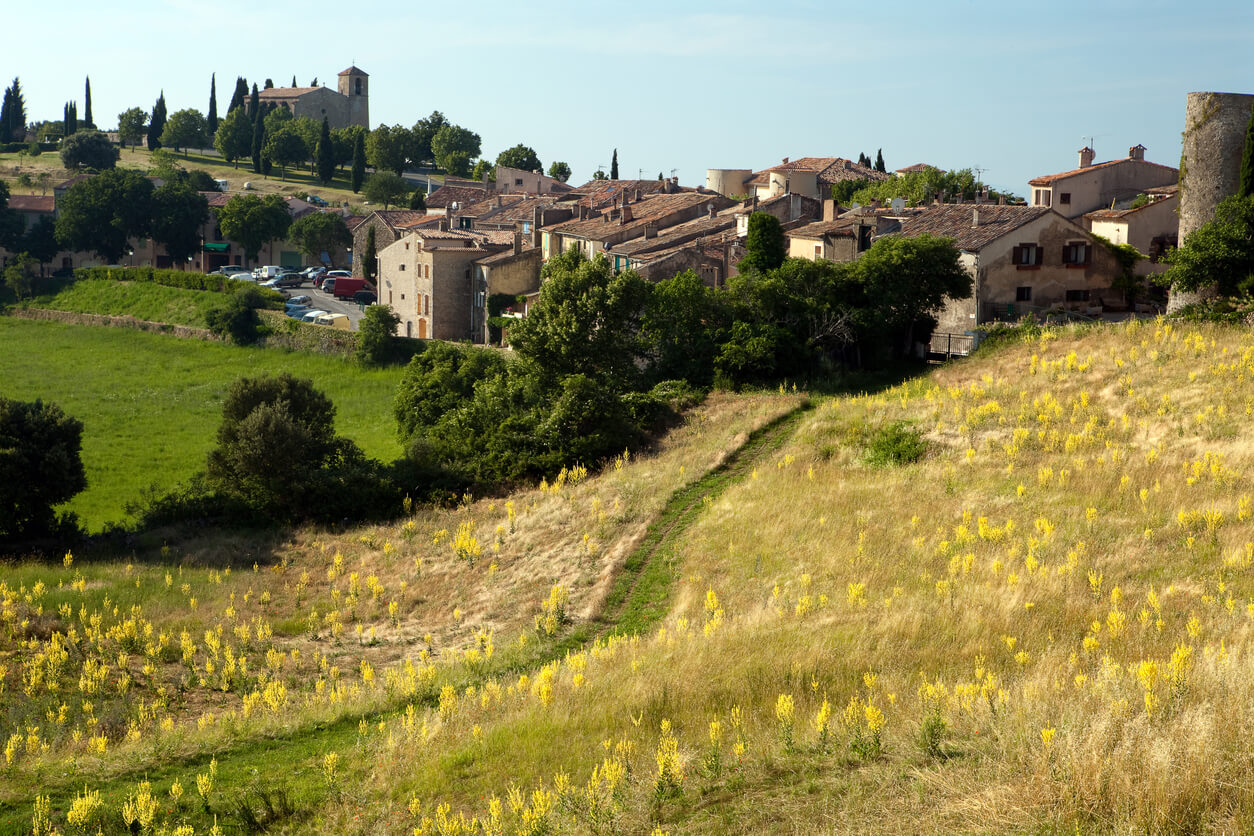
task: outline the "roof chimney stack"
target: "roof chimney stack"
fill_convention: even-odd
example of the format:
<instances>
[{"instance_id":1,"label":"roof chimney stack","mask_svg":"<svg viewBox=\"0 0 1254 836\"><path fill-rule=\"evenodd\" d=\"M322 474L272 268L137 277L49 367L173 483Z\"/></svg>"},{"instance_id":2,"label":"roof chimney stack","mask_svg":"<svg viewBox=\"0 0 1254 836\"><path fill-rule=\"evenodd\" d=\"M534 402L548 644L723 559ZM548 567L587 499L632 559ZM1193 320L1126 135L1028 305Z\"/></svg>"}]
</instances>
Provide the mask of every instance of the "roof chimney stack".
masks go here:
<instances>
[{"instance_id":1,"label":"roof chimney stack","mask_svg":"<svg viewBox=\"0 0 1254 836\"><path fill-rule=\"evenodd\" d=\"M1134 146L1129 149L1129 158L1135 160L1144 160L1144 153L1146 149L1143 145L1137 144L1139 145Z\"/></svg>"},{"instance_id":2,"label":"roof chimney stack","mask_svg":"<svg viewBox=\"0 0 1254 836\"><path fill-rule=\"evenodd\" d=\"M973 217L972 228L978 228L980 224L980 213L978 205L973 209Z\"/></svg>"},{"instance_id":3,"label":"roof chimney stack","mask_svg":"<svg viewBox=\"0 0 1254 836\"><path fill-rule=\"evenodd\" d=\"M1079 168L1086 168L1092 165L1095 158L1095 150L1091 147L1087 146L1079 150Z\"/></svg>"}]
</instances>

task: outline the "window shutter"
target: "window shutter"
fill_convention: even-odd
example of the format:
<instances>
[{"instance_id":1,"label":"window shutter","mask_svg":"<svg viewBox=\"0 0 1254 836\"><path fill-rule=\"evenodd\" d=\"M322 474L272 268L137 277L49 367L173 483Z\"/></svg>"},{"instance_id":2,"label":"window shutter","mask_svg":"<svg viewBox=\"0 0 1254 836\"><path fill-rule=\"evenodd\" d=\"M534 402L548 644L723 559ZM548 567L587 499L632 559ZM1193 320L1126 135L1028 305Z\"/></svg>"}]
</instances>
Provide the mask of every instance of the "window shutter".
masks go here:
<instances>
[{"instance_id":1,"label":"window shutter","mask_svg":"<svg viewBox=\"0 0 1254 836\"><path fill-rule=\"evenodd\" d=\"M1043 261L1043 248L1039 246L1034 247L1035 255L1035 265L1038 266L1042 265Z\"/></svg>"},{"instance_id":2,"label":"window shutter","mask_svg":"<svg viewBox=\"0 0 1254 836\"><path fill-rule=\"evenodd\" d=\"M1061 259L1063 264L1067 264L1071 263L1071 245L1063 245Z\"/></svg>"},{"instance_id":3,"label":"window shutter","mask_svg":"<svg viewBox=\"0 0 1254 836\"><path fill-rule=\"evenodd\" d=\"M1022 246L1014 246L1012 252L1012 262L1017 265L1022 263Z\"/></svg>"}]
</instances>

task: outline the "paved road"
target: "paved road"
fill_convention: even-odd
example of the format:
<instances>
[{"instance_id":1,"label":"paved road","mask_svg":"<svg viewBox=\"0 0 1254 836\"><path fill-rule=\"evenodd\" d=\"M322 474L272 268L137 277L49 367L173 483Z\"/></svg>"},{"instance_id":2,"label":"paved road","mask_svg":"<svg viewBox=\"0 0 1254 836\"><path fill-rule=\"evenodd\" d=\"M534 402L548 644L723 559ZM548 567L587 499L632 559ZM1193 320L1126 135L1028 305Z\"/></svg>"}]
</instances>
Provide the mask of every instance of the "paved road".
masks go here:
<instances>
[{"instance_id":1,"label":"paved road","mask_svg":"<svg viewBox=\"0 0 1254 836\"><path fill-rule=\"evenodd\" d=\"M300 288L287 288L291 296L309 295L312 299L311 307L333 313L345 313L349 318L352 330L357 330L359 322L363 314L363 308L350 300L338 299L317 289L313 288L312 283L306 282Z\"/></svg>"}]
</instances>

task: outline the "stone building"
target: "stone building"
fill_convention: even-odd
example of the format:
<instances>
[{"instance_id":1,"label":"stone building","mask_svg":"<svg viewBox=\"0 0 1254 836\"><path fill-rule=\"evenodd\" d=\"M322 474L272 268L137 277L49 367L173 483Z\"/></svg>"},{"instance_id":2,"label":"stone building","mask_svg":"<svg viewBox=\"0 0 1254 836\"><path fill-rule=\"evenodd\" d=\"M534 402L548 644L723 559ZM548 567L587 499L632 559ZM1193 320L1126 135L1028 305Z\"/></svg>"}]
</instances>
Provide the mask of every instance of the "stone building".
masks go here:
<instances>
[{"instance_id":1,"label":"stone building","mask_svg":"<svg viewBox=\"0 0 1254 836\"><path fill-rule=\"evenodd\" d=\"M1094 163L1095 153L1092 148L1087 146L1079 151L1079 167L1068 171L1037 177L1029 181L1029 206L1051 208L1069 219L1081 218L1085 213L1111 207L1113 203L1129 200L1151 188L1173 185L1178 181L1178 169L1144 160L1145 146L1137 145L1130 148L1126 158Z\"/></svg>"},{"instance_id":2,"label":"stone building","mask_svg":"<svg viewBox=\"0 0 1254 836\"><path fill-rule=\"evenodd\" d=\"M355 125L370 129L368 74L354 66L338 73L338 89L334 91L324 86L316 87L276 87L258 91L261 104L287 106L295 118L308 117L320 123L325 116L330 128L336 130Z\"/></svg>"},{"instance_id":3,"label":"stone building","mask_svg":"<svg viewBox=\"0 0 1254 836\"><path fill-rule=\"evenodd\" d=\"M378 301L391 307L400 319L398 334L423 339L461 340L482 340L483 325L476 317L475 310L482 307L476 295L475 262L500 250L481 234L435 228L421 228L405 234L398 240L379 251Z\"/></svg>"},{"instance_id":4,"label":"stone building","mask_svg":"<svg viewBox=\"0 0 1254 836\"><path fill-rule=\"evenodd\" d=\"M1135 266L1136 275L1147 276L1163 272L1169 266L1161 259L1168 250L1177 246L1179 221L1178 212L1178 186L1172 185L1149 190L1135 204L1087 213L1084 217L1084 224L1093 234L1102 236L1115 244L1130 244L1147 257Z\"/></svg>"}]
</instances>

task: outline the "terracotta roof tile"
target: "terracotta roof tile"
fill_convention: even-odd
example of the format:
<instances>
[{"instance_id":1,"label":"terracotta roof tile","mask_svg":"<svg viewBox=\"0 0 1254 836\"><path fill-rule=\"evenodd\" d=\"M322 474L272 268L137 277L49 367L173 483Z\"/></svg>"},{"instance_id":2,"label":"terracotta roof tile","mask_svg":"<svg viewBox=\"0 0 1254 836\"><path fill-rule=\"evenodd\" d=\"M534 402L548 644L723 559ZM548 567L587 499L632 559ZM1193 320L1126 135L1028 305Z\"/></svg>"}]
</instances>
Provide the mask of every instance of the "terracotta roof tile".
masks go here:
<instances>
[{"instance_id":1,"label":"terracotta roof tile","mask_svg":"<svg viewBox=\"0 0 1254 836\"><path fill-rule=\"evenodd\" d=\"M446 209L451 203L456 202L463 206L469 206L484 199L486 192L482 186L456 186L442 185L425 197L425 203L428 207Z\"/></svg>"},{"instance_id":2,"label":"terracotta roof tile","mask_svg":"<svg viewBox=\"0 0 1254 836\"><path fill-rule=\"evenodd\" d=\"M8 208L18 212L37 213L53 213L55 209L55 197L51 195L36 195L16 194L9 197Z\"/></svg>"},{"instance_id":3,"label":"terracotta roof tile","mask_svg":"<svg viewBox=\"0 0 1254 836\"><path fill-rule=\"evenodd\" d=\"M856 237L859 224L856 218L845 218L831 221L823 221L813 222L793 230L789 233L790 237L813 239L825 237Z\"/></svg>"},{"instance_id":4,"label":"terracotta roof tile","mask_svg":"<svg viewBox=\"0 0 1254 836\"><path fill-rule=\"evenodd\" d=\"M319 87L274 87L260 90L258 95L260 100L275 98L294 98L325 88Z\"/></svg>"},{"instance_id":5,"label":"terracotta roof tile","mask_svg":"<svg viewBox=\"0 0 1254 836\"><path fill-rule=\"evenodd\" d=\"M703 194L691 192L681 192L672 194L660 194L644 197L639 201L628 204L633 218L623 224L616 218L607 222L604 214L583 220L576 219L553 225L548 229L558 234L585 237L591 240L599 240L599 236L611 231L616 232L626 229L635 229L672 213L697 207L710 201L716 206L728 203L727 199L715 194Z\"/></svg>"},{"instance_id":6,"label":"terracotta roof tile","mask_svg":"<svg viewBox=\"0 0 1254 836\"><path fill-rule=\"evenodd\" d=\"M1118 159L1099 163L1054 174L1046 175L1034 178L1027 183L1031 186L1051 186L1057 181L1093 171L1133 162L1162 169L1173 172L1178 172L1178 170L1168 166L1143 160L1137 160L1131 157Z\"/></svg>"},{"instance_id":7,"label":"terracotta roof tile","mask_svg":"<svg viewBox=\"0 0 1254 836\"><path fill-rule=\"evenodd\" d=\"M926 234L953 239L956 246L961 250L974 252L1020 227L1053 211L1046 207L1010 206L963 203L927 207L913 217L903 221L900 234L910 236ZM974 217L977 210L979 215L979 226L973 225Z\"/></svg>"},{"instance_id":8,"label":"terracotta roof tile","mask_svg":"<svg viewBox=\"0 0 1254 836\"><path fill-rule=\"evenodd\" d=\"M798 171L815 173L819 184L828 185L847 180L864 179L876 181L887 180L890 175L840 157L804 157L765 169L755 174L747 183L754 185L767 185L769 181L769 174L773 172L789 172Z\"/></svg>"}]
</instances>

